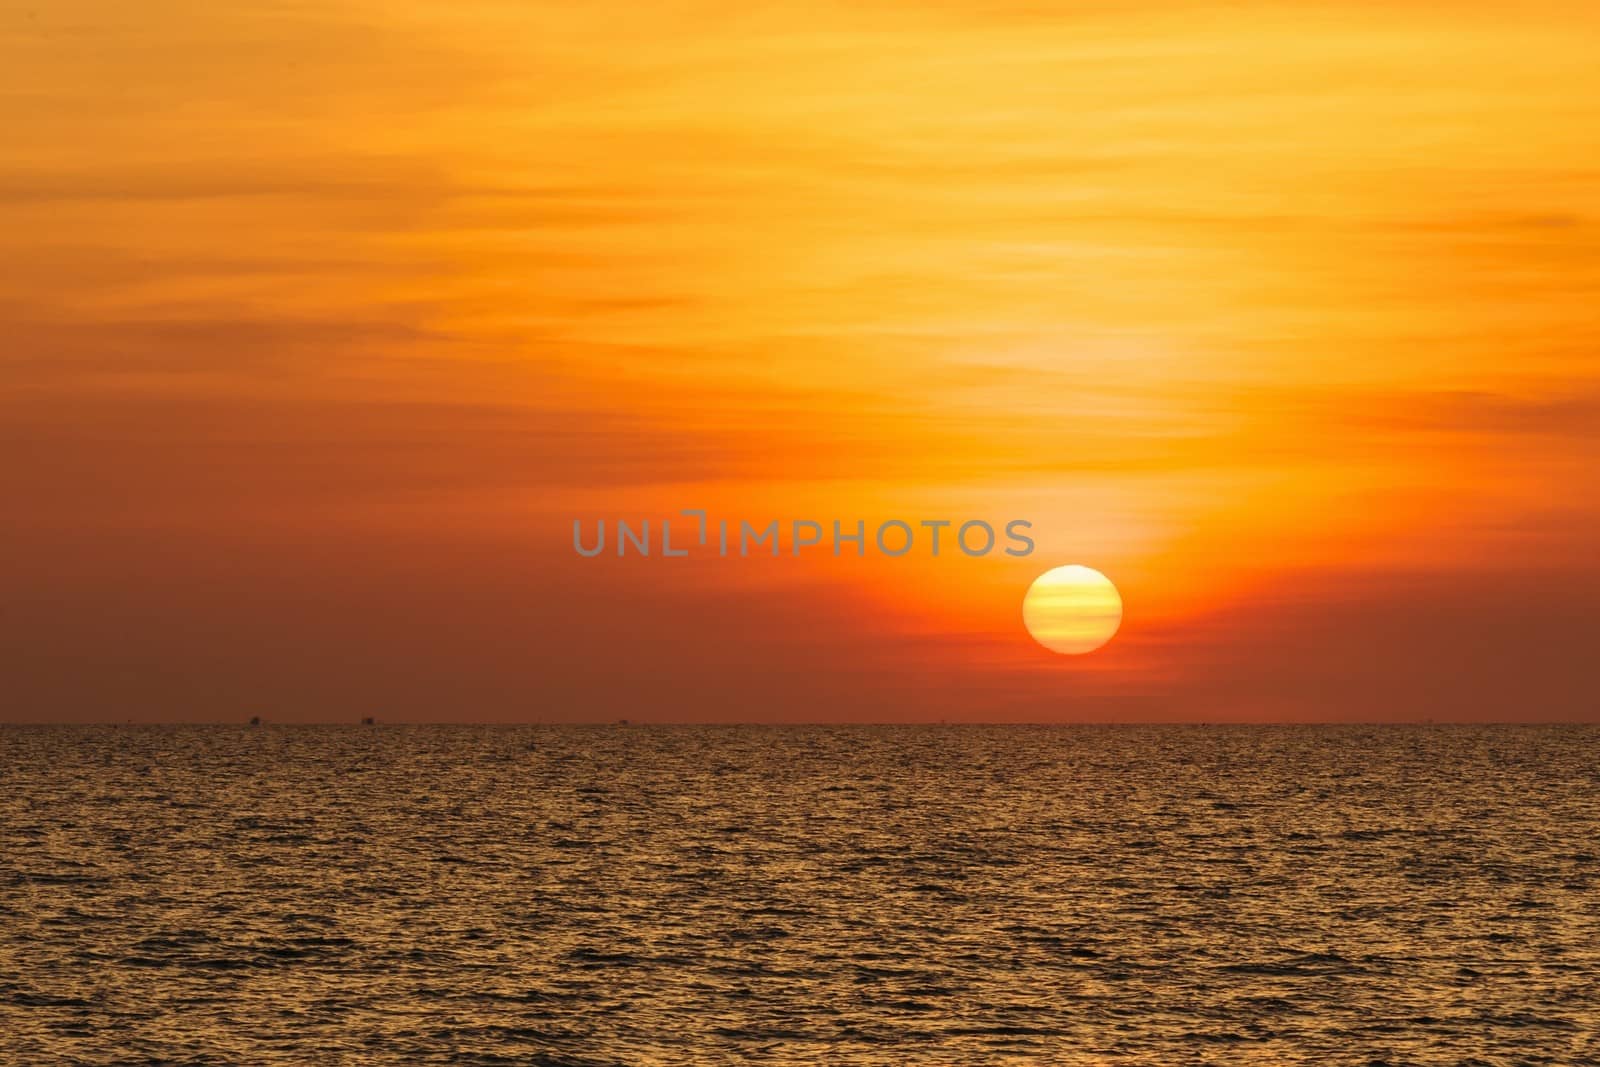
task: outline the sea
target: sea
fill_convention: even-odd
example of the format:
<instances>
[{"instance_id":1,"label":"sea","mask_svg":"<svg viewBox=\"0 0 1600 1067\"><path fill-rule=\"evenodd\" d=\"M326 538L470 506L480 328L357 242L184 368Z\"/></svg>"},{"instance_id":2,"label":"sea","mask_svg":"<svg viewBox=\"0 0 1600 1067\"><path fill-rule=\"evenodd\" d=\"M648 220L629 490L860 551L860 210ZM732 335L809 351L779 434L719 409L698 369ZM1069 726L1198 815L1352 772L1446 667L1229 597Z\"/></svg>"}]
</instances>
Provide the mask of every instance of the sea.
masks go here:
<instances>
[{"instance_id":1,"label":"sea","mask_svg":"<svg viewBox=\"0 0 1600 1067\"><path fill-rule=\"evenodd\" d=\"M1600 1065L1600 728L1577 726L265 726L0 727L0 1064L146 1064L895 1065Z\"/></svg>"}]
</instances>

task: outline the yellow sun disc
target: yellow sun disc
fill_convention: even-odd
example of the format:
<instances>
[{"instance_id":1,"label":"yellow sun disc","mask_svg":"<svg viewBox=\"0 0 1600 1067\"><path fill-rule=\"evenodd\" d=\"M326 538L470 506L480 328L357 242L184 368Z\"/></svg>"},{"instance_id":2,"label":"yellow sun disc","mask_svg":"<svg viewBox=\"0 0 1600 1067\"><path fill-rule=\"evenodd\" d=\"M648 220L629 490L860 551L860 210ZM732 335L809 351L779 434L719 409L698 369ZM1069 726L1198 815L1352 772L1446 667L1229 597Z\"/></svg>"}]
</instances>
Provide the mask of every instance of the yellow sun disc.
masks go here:
<instances>
[{"instance_id":1,"label":"yellow sun disc","mask_svg":"<svg viewBox=\"0 0 1600 1067\"><path fill-rule=\"evenodd\" d=\"M1115 586L1099 571L1079 564L1053 568L1036 578L1026 593L1023 603L1023 621L1030 635L1044 647L1058 653L1076 655L1092 652L1109 642L1119 628L1123 613L1122 600Z\"/></svg>"}]
</instances>

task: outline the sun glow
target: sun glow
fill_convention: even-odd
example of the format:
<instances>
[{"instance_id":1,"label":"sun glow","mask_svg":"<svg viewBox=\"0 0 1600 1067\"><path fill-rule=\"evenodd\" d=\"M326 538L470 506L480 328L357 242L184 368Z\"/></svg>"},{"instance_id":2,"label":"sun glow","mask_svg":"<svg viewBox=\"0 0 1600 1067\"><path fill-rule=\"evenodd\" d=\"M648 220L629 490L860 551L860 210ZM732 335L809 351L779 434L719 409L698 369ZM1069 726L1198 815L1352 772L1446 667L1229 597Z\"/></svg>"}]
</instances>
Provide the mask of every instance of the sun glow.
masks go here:
<instances>
[{"instance_id":1,"label":"sun glow","mask_svg":"<svg viewBox=\"0 0 1600 1067\"><path fill-rule=\"evenodd\" d=\"M1036 578L1023 599L1023 621L1030 635L1044 647L1060 654L1081 655L1103 647L1116 633L1122 621L1123 605L1117 588L1099 571L1079 564L1053 568Z\"/></svg>"}]
</instances>

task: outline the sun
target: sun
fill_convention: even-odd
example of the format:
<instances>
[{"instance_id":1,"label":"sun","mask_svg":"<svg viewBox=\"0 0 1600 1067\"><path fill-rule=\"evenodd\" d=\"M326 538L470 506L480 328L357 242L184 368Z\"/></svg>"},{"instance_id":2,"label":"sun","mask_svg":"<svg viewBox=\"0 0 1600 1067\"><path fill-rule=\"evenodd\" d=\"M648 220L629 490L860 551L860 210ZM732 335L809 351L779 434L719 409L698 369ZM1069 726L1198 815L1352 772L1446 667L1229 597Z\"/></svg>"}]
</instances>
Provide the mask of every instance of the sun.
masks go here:
<instances>
[{"instance_id":1,"label":"sun","mask_svg":"<svg viewBox=\"0 0 1600 1067\"><path fill-rule=\"evenodd\" d=\"M1123 601L1114 584L1099 571L1082 565L1068 565L1050 569L1034 580L1024 598L1022 610L1024 625L1031 636L1043 647L1061 654L1080 655L1103 647L1118 631L1123 617Z\"/></svg>"}]
</instances>

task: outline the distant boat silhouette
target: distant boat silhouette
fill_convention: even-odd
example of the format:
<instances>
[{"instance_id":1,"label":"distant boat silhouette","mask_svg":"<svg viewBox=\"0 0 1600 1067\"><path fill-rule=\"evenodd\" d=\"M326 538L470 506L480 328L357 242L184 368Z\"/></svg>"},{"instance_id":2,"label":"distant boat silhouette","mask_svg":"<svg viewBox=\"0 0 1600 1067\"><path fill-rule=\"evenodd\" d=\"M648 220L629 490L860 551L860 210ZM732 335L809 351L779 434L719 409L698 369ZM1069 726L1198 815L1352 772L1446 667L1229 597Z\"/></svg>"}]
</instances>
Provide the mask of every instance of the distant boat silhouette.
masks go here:
<instances>
[{"instance_id":1,"label":"distant boat silhouette","mask_svg":"<svg viewBox=\"0 0 1600 1067\"><path fill-rule=\"evenodd\" d=\"M375 720L373 716L364 716L360 722L364 725L375 725Z\"/></svg>"},{"instance_id":2,"label":"distant boat silhouette","mask_svg":"<svg viewBox=\"0 0 1600 1067\"><path fill-rule=\"evenodd\" d=\"M260 725L262 721L260 715L250 717L249 725L255 726Z\"/></svg>"}]
</instances>

